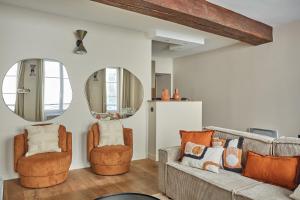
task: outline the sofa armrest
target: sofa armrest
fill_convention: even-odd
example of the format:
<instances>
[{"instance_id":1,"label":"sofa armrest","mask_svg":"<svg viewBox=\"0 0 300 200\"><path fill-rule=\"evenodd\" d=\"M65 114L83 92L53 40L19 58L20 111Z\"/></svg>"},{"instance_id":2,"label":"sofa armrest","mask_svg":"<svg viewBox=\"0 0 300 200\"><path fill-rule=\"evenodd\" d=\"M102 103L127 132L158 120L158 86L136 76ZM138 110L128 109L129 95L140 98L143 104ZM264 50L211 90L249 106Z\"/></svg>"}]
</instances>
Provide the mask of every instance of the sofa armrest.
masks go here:
<instances>
[{"instance_id":1,"label":"sofa armrest","mask_svg":"<svg viewBox=\"0 0 300 200\"><path fill-rule=\"evenodd\" d=\"M26 140L25 134L19 134L14 137L14 169L17 173L17 165L18 161L21 157L25 156L26 152L26 146L25 146L27 141Z\"/></svg>"},{"instance_id":2,"label":"sofa armrest","mask_svg":"<svg viewBox=\"0 0 300 200\"><path fill-rule=\"evenodd\" d=\"M92 130L89 130L87 137L87 158L89 162L90 160L90 156L92 149L93 151L94 145L94 134Z\"/></svg>"},{"instance_id":3,"label":"sofa armrest","mask_svg":"<svg viewBox=\"0 0 300 200\"><path fill-rule=\"evenodd\" d=\"M167 168L167 163L170 162L174 161L178 161L180 157L180 146L175 146L177 147L171 147L160 149L159 150L159 161L158 166L159 174L158 178L159 182L159 190L163 193L165 194L166 192L166 186Z\"/></svg>"},{"instance_id":4,"label":"sofa armrest","mask_svg":"<svg viewBox=\"0 0 300 200\"><path fill-rule=\"evenodd\" d=\"M159 162L164 163L170 162L173 161L178 161L180 157L180 146L173 146L175 147L170 147L159 149Z\"/></svg>"},{"instance_id":5,"label":"sofa armrest","mask_svg":"<svg viewBox=\"0 0 300 200\"><path fill-rule=\"evenodd\" d=\"M127 128L123 128L123 132L124 142L125 145L131 147L129 148L133 149L133 133L132 129Z\"/></svg>"}]
</instances>

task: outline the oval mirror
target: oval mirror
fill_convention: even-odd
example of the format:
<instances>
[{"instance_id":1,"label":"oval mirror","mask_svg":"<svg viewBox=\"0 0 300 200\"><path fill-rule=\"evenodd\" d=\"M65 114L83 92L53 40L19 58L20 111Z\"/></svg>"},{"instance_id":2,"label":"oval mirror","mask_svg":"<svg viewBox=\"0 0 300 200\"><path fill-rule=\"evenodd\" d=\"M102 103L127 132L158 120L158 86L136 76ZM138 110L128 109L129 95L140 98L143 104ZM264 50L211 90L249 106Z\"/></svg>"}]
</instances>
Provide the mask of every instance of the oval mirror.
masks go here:
<instances>
[{"instance_id":1,"label":"oval mirror","mask_svg":"<svg viewBox=\"0 0 300 200\"><path fill-rule=\"evenodd\" d=\"M101 120L105 120L122 119L130 117L135 114L140 107L143 101L143 89L142 85L140 81L137 77L127 70L123 68L115 67L110 67L95 72L89 77L86 83L86 93L87 99L91 113L94 117Z\"/></svg>"},{"instance_id":2,"label":"oval mirror","mask_svg":"<svg viewBox=\"0 0 300 200\"><path fill-rule=\"evenodd\" d=\"M63 64L60 62L54 60L44 59L27 59L19 62L12 66L4 78L2 88L2 93L4 101L10 110L19 116L26 120L34 122L40 122L49 120L59 116L68 108L72 100L72 91L67 72Z\"/></svg>"}]
</instances>

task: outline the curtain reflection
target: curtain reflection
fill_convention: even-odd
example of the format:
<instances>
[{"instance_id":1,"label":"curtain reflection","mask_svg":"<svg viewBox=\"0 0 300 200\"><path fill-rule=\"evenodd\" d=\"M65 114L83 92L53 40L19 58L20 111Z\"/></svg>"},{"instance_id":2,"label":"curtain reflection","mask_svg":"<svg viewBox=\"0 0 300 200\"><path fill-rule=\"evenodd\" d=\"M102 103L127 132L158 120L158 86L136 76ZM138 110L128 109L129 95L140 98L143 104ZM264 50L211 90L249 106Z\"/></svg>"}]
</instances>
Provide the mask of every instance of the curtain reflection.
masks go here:
<instances>
[{"instance_id":1,"label":"curtain reflection","mask_svg":"<svg viewBox=\"0 0 300 200\"><path fill-rule=\"evenodd\" d=\"M28 121L36 121L34 122L49 120L62 114L70 105L72 98L72 91L67 73L62 63L57 61L42 59L28 59L19 62L12 67L7 73L3 81L2 92L3 97L6 104L14 113Z\"/></svg>"}]
</instances>

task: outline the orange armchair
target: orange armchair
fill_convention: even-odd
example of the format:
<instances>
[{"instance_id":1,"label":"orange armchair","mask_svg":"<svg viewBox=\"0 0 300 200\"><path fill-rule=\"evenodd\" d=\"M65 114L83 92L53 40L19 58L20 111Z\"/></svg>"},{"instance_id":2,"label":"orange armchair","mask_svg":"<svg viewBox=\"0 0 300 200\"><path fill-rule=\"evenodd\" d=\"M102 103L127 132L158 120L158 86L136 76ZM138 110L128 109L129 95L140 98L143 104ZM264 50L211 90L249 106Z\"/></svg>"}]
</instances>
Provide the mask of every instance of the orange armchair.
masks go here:
<instances>
[{"instance_id":1,"label":"orange armchair","mask_svg":"<svg viewBox=\"0 0 300 200\"><path fill-rule=\"evenodd\" d=\"M59 146L63 152L59 152L43 153L37 154L27 157L25 155L28 149L27 142L27 132L21 134L14 137L14 168L17 173L19 173L21 185L28 188L42 188L52 186L59 184L63 182L67 179L68 172L71 164L72 156L72 134L66 131L66 128L60 124L59 131Z\"/></svg>"},{"instance_id":2,"label":"orange armchair","mask_svg":"<svg viewBox=\"0 0 300 200\"><path fill-rule=\"evenodd\" d=\"M98 147L100 134L98 122L92 125L89 131L87 141L87 157L92 169L94 173L101 175L116 175L125 173L129 171L131 161L133 152L133 148L132 129L123 128L124 145L111 145L100 147Z\"/></svg>"}]
</instances>

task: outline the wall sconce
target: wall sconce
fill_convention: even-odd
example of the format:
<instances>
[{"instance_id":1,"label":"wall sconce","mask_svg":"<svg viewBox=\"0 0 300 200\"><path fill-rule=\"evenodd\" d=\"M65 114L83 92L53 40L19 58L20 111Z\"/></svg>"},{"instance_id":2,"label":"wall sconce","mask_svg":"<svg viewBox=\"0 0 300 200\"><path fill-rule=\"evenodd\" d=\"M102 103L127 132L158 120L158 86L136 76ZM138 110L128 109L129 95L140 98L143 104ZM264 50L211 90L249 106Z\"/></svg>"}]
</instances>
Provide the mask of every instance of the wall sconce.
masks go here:
<instances>
[{"instance_id":1,"label":"wall sconce","mask_svg":"<svg viewBox=\"0 0 300 200\"><path fill-rule=\"evenodd\" d=\"M76 30L76 34L75 32L77 39L76 44L76 48L74 49L74 53L82 55L87 53L87 51L83 45L83 40L87 33L87 31L83 30Z\"/></svg>"},{"instance_id":2,"label":"wall sconce","mask_svg":"<svg viewBox=\"0 0 300 200\"><path fill-rule=\"evenodd\" d=\"M36 66L36 65L31 64L30 67L30 77L35 76L36 76L35 70Z\"/></svg>"}]
</instances>

